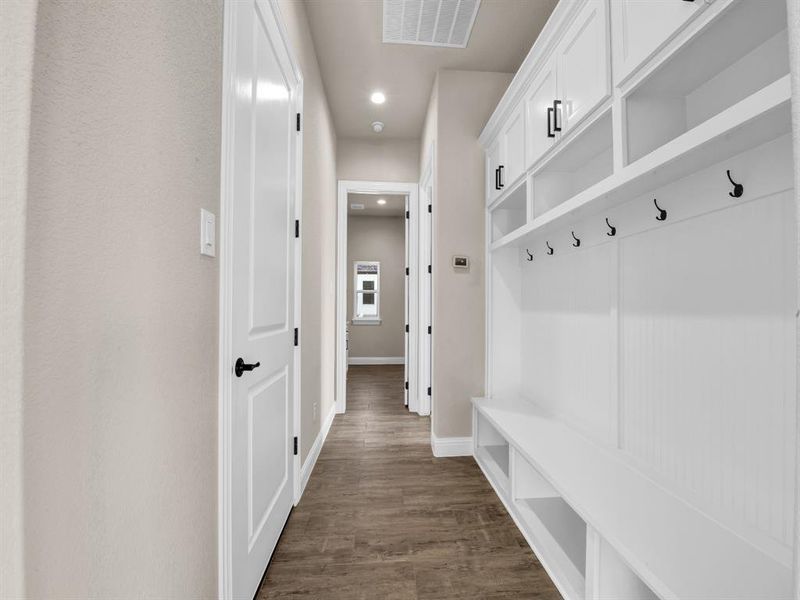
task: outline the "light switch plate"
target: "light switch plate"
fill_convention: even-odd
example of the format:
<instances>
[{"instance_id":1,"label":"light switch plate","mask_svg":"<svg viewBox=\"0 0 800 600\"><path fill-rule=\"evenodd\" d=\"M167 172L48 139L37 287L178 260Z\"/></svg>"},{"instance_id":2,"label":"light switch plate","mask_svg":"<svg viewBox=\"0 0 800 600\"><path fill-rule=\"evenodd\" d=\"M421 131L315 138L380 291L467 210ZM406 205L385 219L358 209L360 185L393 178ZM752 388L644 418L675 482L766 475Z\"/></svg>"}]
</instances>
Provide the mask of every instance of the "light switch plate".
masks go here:
<instances>
[{"instance_id":1,"label":"light switch plate","mask_svg":"<svg viewBox=\"0 0 800 600\"><path fill-rule=\"evenodd\" d=\"M208 256L215 257L216 253L216 245L215 241L216 235L216 218L214 214L204 209L201 209L200 228L200 254Z\"/></svg>"}]
</instances>

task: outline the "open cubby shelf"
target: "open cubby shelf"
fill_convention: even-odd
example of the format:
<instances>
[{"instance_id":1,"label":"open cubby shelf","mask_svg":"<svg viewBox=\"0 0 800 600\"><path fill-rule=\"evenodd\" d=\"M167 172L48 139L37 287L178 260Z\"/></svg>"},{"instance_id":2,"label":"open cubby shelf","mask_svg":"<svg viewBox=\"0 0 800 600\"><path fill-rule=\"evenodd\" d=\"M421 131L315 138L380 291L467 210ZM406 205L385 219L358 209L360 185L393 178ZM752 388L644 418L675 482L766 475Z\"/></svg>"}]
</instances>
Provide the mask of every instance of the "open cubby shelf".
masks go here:
<instances>
[{"instance_id":1,"label":"open cubby shelf","mask_svg":"<svg viewBox=\"0 0 800 600\"><path fill-rule=\"evenodd\" d=\"M533 213L534 219L559 205L565 201L613 174L612 127L611 111L609 108L581 131L569 139L562 148L534 171L532 179L533 183Z\"/></svg>"},{"instance_id":2,"label":"open cubby shelf","mask_svg":"<svg viewBox=\"0 0 800 600\"><path fill-rule=\"evenodd\" d=\"M508 194L503 197L490 208L492 241L497 240L525 225L527 221L527 182L524 178Z\"/></svg>"},{"instance_id":3,"label":"open cubby shelf","mask_svg":"<svg viewBox=\"0 0 800 600\"><path fill-rule=\"evenodd\" d=\"M786 22L786 7L784 2L737 2L709 24L701 33L679 50L624 97L626 120L628 162L632 163L790 73Z\"/></svg>"}]
</instances>

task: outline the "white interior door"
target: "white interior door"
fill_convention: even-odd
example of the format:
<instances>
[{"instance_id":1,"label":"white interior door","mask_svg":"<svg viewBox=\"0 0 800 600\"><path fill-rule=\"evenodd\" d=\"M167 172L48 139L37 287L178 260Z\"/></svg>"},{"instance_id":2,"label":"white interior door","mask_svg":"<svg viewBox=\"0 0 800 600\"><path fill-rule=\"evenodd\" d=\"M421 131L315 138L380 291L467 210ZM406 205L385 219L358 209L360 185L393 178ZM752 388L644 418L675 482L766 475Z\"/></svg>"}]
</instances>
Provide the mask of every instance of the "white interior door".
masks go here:
<instances>
[{"instance_id":1,"label":"white interior door","mask_svg":"<svg viewBox=\"0 0 800 600\"><path fill-rule=\"evenodd\" d=\"M230 226L231 354L230 438L231 590L234 598L253 598L292 506L294 477L293 460L294 327L294 258L295 216L294 205L295 133L294 80L277 43L277 23L270 4L257 0L227 3L233 22L233 82L232 113Z\"/></svg>"}]
</instances>

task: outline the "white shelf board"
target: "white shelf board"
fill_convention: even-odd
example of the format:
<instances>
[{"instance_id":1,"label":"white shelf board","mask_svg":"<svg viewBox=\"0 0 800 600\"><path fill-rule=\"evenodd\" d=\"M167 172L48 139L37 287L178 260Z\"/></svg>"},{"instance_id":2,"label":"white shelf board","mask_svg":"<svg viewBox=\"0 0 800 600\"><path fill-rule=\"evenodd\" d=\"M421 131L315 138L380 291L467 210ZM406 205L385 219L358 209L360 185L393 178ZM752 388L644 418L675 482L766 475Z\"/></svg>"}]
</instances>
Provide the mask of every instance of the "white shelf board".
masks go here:
<instances>
[{"instance_id":1,"label":"white shelf board","mask_svg":"<svg viewBox=\"0 0 800 600\"><path fill-rule=\"evenodd\" d=\"M621 460L615 452L602 447L541 411L536 405L521 399L504 400L475 398L473 404L481 415L488 420L541 475L547 479L578 514L615 548L636 573L657 594L664 599L725 600L791 600L793 576L791 567L778 562L689 504L666 490Z\"/></svg>"},{"instance_id":2,"label":"white shelf board","mask_svg":"<svg viewBox=\"0 0 800 600\"><path fill-rule=\"evenodd\" d=\"M530 237L544 234L569 220L594 214L623 203L651 190L686 176L791 131L791 118L790 107L791 91L790 76L787 75L769 85L587 189L492 243L489 249L493 251L508 246L521 246L530 241Z\"/></svg>"}]
</instances>

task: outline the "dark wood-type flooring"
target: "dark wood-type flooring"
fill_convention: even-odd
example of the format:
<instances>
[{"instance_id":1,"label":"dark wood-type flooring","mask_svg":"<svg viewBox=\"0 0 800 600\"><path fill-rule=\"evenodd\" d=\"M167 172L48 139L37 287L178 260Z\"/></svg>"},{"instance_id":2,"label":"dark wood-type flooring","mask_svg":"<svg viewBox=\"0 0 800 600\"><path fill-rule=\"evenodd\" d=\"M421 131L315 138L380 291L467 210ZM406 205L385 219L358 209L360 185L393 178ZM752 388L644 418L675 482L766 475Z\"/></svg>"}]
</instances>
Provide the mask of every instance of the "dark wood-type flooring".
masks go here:
<instances>
[{"instance_id":1,"label":"dark wood-type flooring","mask_svg":"<svg viewBox=\"0 0 800 600\"><path fill-rule=\"evenodd\" d=\"M349 370L347 414L337 416L299 505L293 510L256 598L310 598L323 600L392 599L557 599L561 598L472 458L432 458L429 419L410 414L403 406L403 366L351 366Z\"/></svg>"}]
</instances>

